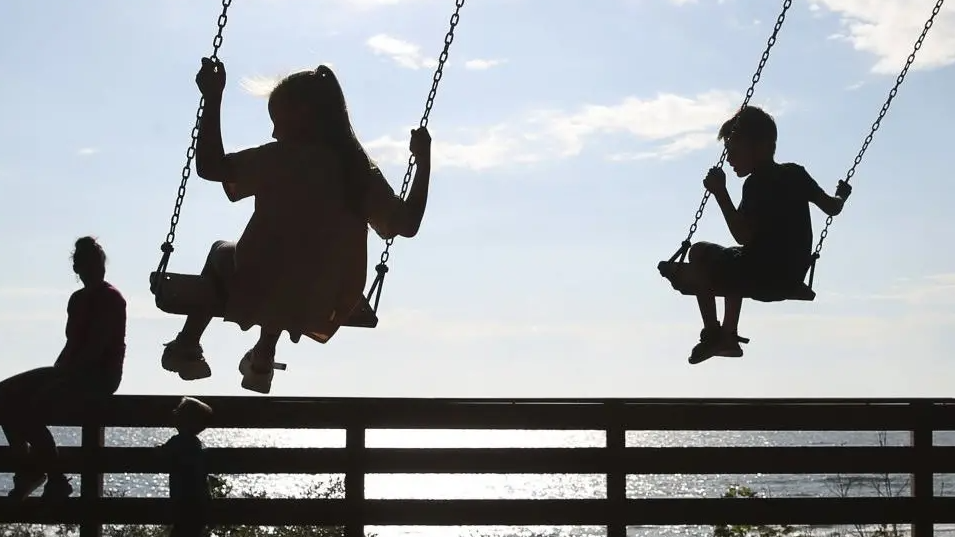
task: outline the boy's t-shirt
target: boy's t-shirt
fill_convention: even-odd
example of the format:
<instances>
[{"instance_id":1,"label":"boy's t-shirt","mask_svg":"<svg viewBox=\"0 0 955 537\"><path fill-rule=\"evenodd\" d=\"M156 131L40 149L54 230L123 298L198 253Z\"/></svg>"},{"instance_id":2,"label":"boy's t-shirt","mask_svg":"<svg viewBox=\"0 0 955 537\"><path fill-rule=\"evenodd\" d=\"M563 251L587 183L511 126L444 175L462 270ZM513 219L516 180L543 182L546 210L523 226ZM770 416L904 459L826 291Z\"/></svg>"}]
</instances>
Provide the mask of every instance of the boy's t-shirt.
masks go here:
<instances>
[{"instance_id":1,"label":"boy's t-shirt","mask_svg":"<svg viewBox=\"0 0 955 537\"><path fill-rule=\"evenodd\" d=\"M160 448L167 460L169 471L169 496L174 502L192 506L198 501L210 499L208 475L204 459L203 445L197 436L183 433L178 433L172 437L164 444Z\"/></svg>"},{"instance_id":2,"label":"boy's t-shirt","mask_svg":"<svg viewBox=\"0 0 955 537\"><path fill-rule=\"evenodd\" d=\"M742 198L738 210L753 229L753 236L750 242L743 247L743 254L757 266L779 278L802 280L810 264L812 244L814 240L809 202L823 190L801 165L790 163L779 163L757 170L745 180L742 190Z\"/></svg>"}]
</instances>

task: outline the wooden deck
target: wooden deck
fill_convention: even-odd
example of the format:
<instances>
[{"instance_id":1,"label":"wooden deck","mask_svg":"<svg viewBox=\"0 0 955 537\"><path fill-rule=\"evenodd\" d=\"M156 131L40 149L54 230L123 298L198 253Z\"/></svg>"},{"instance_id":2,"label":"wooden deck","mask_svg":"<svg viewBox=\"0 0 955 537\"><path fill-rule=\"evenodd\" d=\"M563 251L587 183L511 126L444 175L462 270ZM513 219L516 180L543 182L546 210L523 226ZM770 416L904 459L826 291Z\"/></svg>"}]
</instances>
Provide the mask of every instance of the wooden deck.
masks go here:
<instances>
[{"instance_id":1,"label":"wooden deck","mask_svg":"<svg viewBox=\"0 0 955 537\"><path fill-rule=\"evenodd\" d=\"M955 446L933 446L935 431L955 431L955 400L583 400L325 399L258 397L202 397L215 409L215 428L345 429L345 448L209 448L210 473L250 473L342 474L345 478L345 499L230 499L214 501L213 522L225 524L343 526L349 537L364 535L365 525L598 525L607 527L609 537L623 537L630 525L801 524L912 523L914 537L932 537L935 524L955 523L955 497L934 497L934 475L955 472ZM165 427L178 396L115 396L95 418L67 413L49 418L53 425L83 426L83 446L62 449L62 470L83 476L80 495L54 507L34 498L18 503L0 498L0 522L78 523L83 537L99 536L101 524L161 524L170 519L167 498L102 498L102 473L164 473L156 449L144 447L102 447L103 427ZM627 474L912 474L912 495L896 498L790 498L768 499L676 498L629 498L626 491ZM363 495L366 474L481 474L606 474L607 492L602 499L512 500L369 500ZM743 431L909 431L912 445L901 447L626 447L625 432L674 430ZM605 448L367 448L364 436L369 429L588 430L606 432ZM11 472L20 464L6 449L0 450L0 471Z\"/></svg>"}]
</instances>

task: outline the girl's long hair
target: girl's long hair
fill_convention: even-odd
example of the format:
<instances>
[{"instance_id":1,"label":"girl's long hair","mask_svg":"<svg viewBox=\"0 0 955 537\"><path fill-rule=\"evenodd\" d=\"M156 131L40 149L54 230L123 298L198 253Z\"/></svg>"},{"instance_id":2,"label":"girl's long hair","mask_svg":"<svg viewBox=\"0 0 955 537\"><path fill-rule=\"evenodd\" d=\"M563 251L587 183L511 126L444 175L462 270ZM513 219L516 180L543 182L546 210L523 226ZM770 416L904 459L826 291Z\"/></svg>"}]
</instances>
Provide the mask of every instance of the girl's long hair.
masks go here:
<instances>
[{"instance_id":1,"label":"girl's long hair","mask_svg":"<svg viewBox=\"0 0 955 537\"><path fill-rule=\"evenodd\" d=\"M359 141L351 124L343 91L339 81L329 67L322 65L313 70L295 73L284 78L271 92L270 101L278 100L296 105L303 105L312 117L304 133L305 141L320 143L327 146L339 155L344 171L343 187L345 195L345 204L355 215L363 218L362 203L370 170L376 167Z\"/></svg>"}]
</instances>

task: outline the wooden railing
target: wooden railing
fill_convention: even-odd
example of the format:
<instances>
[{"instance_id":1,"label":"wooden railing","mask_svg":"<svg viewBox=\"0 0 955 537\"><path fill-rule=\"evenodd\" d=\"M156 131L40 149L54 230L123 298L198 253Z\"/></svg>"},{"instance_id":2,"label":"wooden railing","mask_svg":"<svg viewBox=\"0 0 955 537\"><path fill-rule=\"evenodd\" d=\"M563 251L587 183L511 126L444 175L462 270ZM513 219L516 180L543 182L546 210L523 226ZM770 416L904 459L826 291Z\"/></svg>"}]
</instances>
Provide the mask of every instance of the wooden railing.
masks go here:
<instances>
[{"instance_id":1,"label":"wooden railing","mask_svg":"<svg viewBox=\"0 0 955 537\"><path fill-rule=\"evenodd\" d=\"M936 524L955 524L955 497L936 497L933 492L934 474L955 473L955 447L933 445L933 432L955 430L955 400L562 400L335 399L203 397L215 410L215 428L345 429L345 448L209 448L209 472L222 474L245 473L344 474L345 499L226 499L214 501L210 520L216 524L343 526L348 537L363 536L364 526L529 525L597 525L607 527L609 537L624 537L629 525L801 524L814 525L869 524L911 524L914 537L930 537ZM51 419L55 425L83 426L82 447L62 448L61 471L81 474L81 494L61 504L51 505L35 497L21 502L0 498L0 523L79 524L82 537L99 536L101 524L161 524L169 520L169 500L162 498L102 498L102 473L164 473L156 450L148 447L103 447L103 427L165 427L178 398L162 396L116 396L96 417L64 414ZM724 499L720 498L627 498L627 474L760 474L911 474L911 494L905 497ZM364 498L366 474L469 474L606 474L606 497L601 499L513 500L381 500ZM634 431L910 431L911 445L899 447L626 447L625 432ZM367 448L364 436L369 429L593 430L606 432L605 448ZM11 472L23 462L0 450L0 472Z\"/></svg>"}]
</instances>

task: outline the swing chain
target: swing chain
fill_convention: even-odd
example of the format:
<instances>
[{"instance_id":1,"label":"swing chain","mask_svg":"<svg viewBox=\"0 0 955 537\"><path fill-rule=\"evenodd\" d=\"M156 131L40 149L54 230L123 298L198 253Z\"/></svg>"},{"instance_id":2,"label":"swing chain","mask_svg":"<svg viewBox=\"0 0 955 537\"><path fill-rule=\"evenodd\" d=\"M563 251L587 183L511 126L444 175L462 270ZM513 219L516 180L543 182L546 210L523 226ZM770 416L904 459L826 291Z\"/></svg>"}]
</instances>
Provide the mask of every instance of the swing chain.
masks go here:
<instances>
[{"instance_id":1,"label":"swing chain","mask_svg":"<svg viewBox=\"0 0 955 537\"><path fill-rule=\"evenodd\" d=\"M751 100L764 68L768 61L772 49L776 42L778 34L783 26L787 12L792 4L792 0L785 0L781 11L774 26L774 30L768 40L767 45L761 56L757 69L751 79L751 83L746 92L740 110L744 109ZM698 224L702 217L707 203L711 193L705 189L702 200L695 214L695 218L689 229L688 235L677 252L669 261L673 262L678 256L683 261L689 249L692 238L697 230ZM725 144L716 166L718 168L723 168L727 155ZM735 121L730 132L730 138L737 125Z\"/></svg>"},{"instance_id":2,"label":"swing chain","mask_svg":"<svg viewBox=\"0 0 955 537\"><path fill-rule=\"evenodd\" d=\"M460 11L466 0L455 0L456 8L450 18L450 26L444 40L444 46L439 56L431 88L428 94L423 115L419 123L420 128L427 127L430 115L436 96L439 83L443 76L443 70L449 55L449 49L453 41L455 30L460 18ZM393 237L385 240L385 247L381 254L379 263L376 267L377 275L369 292L369 301L374 294L375 298L373 306L376 311L384 276L388 271L387 263L390 257L390 248L394 241ZM406 198L416 163L415 155L411 154L408 160L408 165L403 180L399 196L402 201Z\"/></svg>"},{"instance_id":3,"label":"swing chain","mask_svg":"<svg viewBox=\"0 0 955 537\"><path fill-rule=\"evenodd\" d=\"M173 212L170 221L170 226L165 241L161 246L162 256L157 272L164 275L171 254L174 249L173 245L177 226L185 196L188 180L191 175L191 168L195 155L199 132L199 128L205 105L205 98L201 96L196 113L194 125L191 132L191 141L186 153L186 160L181 172L181 180ZM222 10L217 20L217 32L213 40L213 49L210 59L214 62L218 61L218 53L223 41L223 34L228 18L228 10L233 0L222 0Z\"/></svg>"},{"instance_id":4,"label":"swing chain","mask_svg":"<svg viewBox=\"0 0 955 537\"><path fill-rule=\"evenodd\" d=\"M899 89L916 58L916 54L920 50L927 35L943 5L944 0L937 0L930 16L925 23L922 31L915 43L913 50L907 58L906 62L898 76L894 85L889 92L888 96L871 128L869 133L865 138L860 150L846 175L844 182L848 184L855 174L857 166L860 164L867 149L874 137L888 111L890 106L897 94ZM828 235L828 231L833 221L833 216L828 216L824 227L820 234L819 240L812 255L812 264L815 265L816 261L820 258L823 245Z\"/></svg>"}]
</instances>

